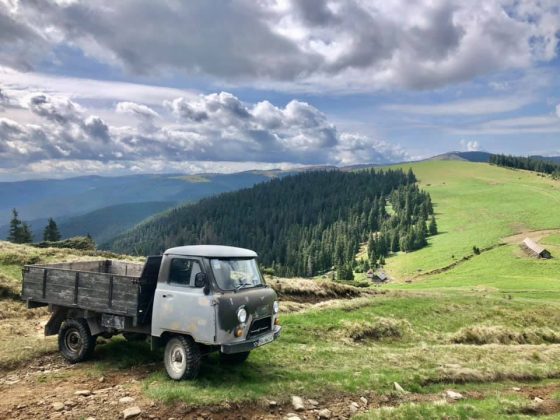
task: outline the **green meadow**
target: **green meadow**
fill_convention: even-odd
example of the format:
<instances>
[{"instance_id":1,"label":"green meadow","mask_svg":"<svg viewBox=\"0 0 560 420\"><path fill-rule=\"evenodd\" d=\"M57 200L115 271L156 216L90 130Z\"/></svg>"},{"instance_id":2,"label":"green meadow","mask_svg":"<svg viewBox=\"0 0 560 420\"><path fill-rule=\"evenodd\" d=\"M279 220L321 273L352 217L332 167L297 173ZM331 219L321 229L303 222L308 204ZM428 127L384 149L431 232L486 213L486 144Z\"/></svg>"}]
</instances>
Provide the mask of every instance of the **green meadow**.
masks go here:
<instances>
[{"instance_id":1,"label":"green meadow","mask_svg":"<svg viewBox=\"0 0 560 420\"><path fill-rule=\"evenodd\" d=\"M420 185L431 194L436 210L439 234L429 239L429 247L407 254L402 253L387 259L387 269L396 281L394 287L410 289L483 287L491 290L521 294L535 292L556 294L560 289L560 259L540 260L528 257L519 247L523 235L512 242L507 239L511 235L540 230L560 229L560 182L530 172L506 169L485 164L456 161L433 161L407 165L413 169L419 179ZM560 257L560 234L554 233L541 239L554 256ZM483 251L479 255L474 255L473 250L474 245ZM412 280L407 284L398 284L406 280Z\"/></svg>"},{"instance_id":2,"label":"green meadow","mask_svg":"<svg viewBox=\"0 0 560 420\"><path fill-rule=\"evenodd\" d=\"M244 366L222 366L214 355L204 362L200 377L194 381L173 382L166 377L161 360L161 351L152 352L146 343L128 343L119 336L97 346L95 359L65 373L68 377L96 383L100 376L134 375L136 367L146 372L136 378L144 397L172 407L176 404L206 407L233 403L266 405L272 399L290 408L291 395L317 399L323 407L333 407L342 399L378 401L375 406L363 407L355 414L362 419L390 418L399 419L434 418L525 418L532 415L557 415L560 410L558 379L560 375L560 232L560 183L528 172L509 170L482 164L453 161L434 161L410 164L422 187L430 192L435 206L440 234L430 238L428 247L411 253L400 253L387 259L387 269L393 280L379 289L385 293L329 302L299 304L295 309L287 302L281 303L283 332L279 341L254 351ZM27 310L12 298L18 291L22 263L84 258L85 254L35 249L3 243L0 249L0 278L6 293L0 302L0 315L3 319L5 344L1 347L0 368L5 371L29 364L36 357L56 351L54 340L41 341L34 336L20 336L18 328L25 328ZM552 252L552 260L540 260L527 256L519 245L525 234L543 230L537 239ZM445 390L462 392L465 398L455 402L445 398ZM14 343L29 350L22 352L10 351ZM544 403L534 402L534 395L542 395ZM394 382L398 382L406 393L396 391ZM474 256L473 246L480 248L482 252ZM303 415L316 418L316 412Z\"/></svg>"}]
</instances>

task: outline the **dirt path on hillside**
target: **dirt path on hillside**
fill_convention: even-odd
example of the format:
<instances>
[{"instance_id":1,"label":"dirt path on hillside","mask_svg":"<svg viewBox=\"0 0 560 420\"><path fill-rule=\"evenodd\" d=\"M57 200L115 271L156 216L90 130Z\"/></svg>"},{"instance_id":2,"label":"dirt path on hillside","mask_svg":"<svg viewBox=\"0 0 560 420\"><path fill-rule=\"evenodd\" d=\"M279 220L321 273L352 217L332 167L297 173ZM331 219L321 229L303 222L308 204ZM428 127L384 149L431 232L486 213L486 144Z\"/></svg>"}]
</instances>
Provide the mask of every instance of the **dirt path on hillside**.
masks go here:
<instances>
[{"instance_id":1,"label":"dirt path on hillside","mask_svg":"<svg viewBox=\"0 0 560 420\"><path fill-rule=\"evenodd\" d=\"M524 239L528 237L536 242L540 241L544 238L550 235L560 233L560 229L547 229L543 230L534 230L532 231L528 230L522 231L519 233L503 238L502 241L506 244L512 245L517 244L521 244Z\"/></svg>"},{"instance_id":2,"label":"dirt path on hillside","mask_svg":"<svg viewBox=\"0 0 560 420\"><path fill-rule=\"evenodd\" d=\"M473 258L478 255L471 254L461 258L446 266L435 269L415 275L413 278L417 279L446 272L460 265L465 263ZM480 249L480 253L483 253L505 245L504 243L500 243L492 246Z\"/></svg>"},{"instance_id":3,"label":"dirt path on hillside","mask_svg":"<svg viewBox=\"0 0 560 420\"><path fill-rule=\"evenodd\" d=\"M52 419L82 419L95 418L96 420L122 418L125 409L137 406L141 413L135 418L140 419L195 418L200 419L274 419L287 418L296 414L301 419L318 419L320 410L329 410L332 418L347 419L360 412L383 407L391 408L408 403L454 404L455 400L445 393L425 394L395 392L389 395L379 395L370 390L356 395L326 395L317 401L303 397L304 409L296 412L290 401L262 401L258 403L225 403L217 406L195 407L182 403L167 405L149 398L143 394L141 381L155 371L162 368L159 364L147 364L133 369L108 371L103 377L93 376L86 365L68 365L57 353L36 359L26 365L0 376L0 418L21 419L41 418ZM560 402L554 397L560 389L560 384L544 385L519 384L516 388L507 388L501 393L521 396L527 399L528 405L525 414L554 414L560 412ZM464 398L480 400L495 395L496 390L462 392Z\"/></svg>"}]
</instances>

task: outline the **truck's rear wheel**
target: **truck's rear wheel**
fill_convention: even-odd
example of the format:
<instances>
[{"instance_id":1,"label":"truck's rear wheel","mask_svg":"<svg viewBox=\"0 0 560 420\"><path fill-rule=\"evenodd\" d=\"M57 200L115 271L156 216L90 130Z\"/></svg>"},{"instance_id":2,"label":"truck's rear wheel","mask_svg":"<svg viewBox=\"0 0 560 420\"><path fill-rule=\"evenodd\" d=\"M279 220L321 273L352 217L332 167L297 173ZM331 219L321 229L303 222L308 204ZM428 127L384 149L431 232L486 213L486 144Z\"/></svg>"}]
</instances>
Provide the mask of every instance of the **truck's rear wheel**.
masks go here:
<instances>
[{"instance_id":1,"label":"truck's rear wheel","mask_svg":"<svg viewBox=\"0 0 560 420\"><path fill-rule=\"evenodd\" d=\"M220 362L226 364L231 365L235 365L244 363L250 355L250 351L246 351L248 352L242 352L229 354L223 353L220 352Z\"/></svg>"},{"instance_id":2,"label":"truck's rear wheel","mask_svg":"<svg viewBox=\"0 0 560 420\"><path fill-rule=\"evenodd\" d=\"M82 319L68 319L61 325L58 336L59 349L63 357L71 363L82 362L90 357L94 350L97 338L92 336L86 320Z\"/></svg>"},{"instance_id":3,"label":"truck's rear wheel","mask_svg":"<svg viewBox=\"0 0 560 420\"><path fill-rule=\"evenodd\" d=\"M175 336L168 341L165 348L164 359L166 370L170 378L175 380L190 379L196 378L199 372L201 364L201 354L199 346L191 337L181 336Z\"/></svg>"}]
</instances>

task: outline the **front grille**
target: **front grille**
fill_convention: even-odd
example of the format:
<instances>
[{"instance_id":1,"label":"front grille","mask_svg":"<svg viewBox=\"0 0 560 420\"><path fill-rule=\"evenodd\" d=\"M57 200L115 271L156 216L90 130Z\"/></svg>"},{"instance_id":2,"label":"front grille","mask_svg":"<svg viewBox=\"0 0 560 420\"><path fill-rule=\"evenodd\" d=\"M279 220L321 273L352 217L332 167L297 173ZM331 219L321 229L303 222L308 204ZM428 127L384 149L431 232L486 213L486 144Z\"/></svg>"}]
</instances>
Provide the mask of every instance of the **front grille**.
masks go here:
<instances>
[{"instance_id":1,"label":"front grille","mask_svg":"<svg viewBox=\"0 0 560 420\"><path fill-rule=\"evenodd\" d=\"M271 325L272 321L271 317L267 317L259 319L253 321L250 327L247 337L248 338L256 336L262 334L271 330Z\"/></svg>"}]
</instances>

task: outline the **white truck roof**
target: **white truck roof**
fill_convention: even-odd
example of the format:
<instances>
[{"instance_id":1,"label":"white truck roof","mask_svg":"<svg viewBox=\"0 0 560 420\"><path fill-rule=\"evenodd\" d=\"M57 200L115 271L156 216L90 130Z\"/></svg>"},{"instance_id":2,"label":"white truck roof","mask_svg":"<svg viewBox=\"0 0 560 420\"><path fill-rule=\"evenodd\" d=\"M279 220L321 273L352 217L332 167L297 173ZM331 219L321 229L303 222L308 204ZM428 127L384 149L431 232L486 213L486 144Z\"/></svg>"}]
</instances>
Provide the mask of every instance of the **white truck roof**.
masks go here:
<instances>
[{"instance_id":1,"label":"white truck roof","mask_svg":"<svg viewBox=\"0 0 560 420\"><path fill-rule=\"evenodd\" d=\"M205 257L214 258L256 258L257 255L254 251L247 249L235 247L218 245L192 245L190 246L183 246L171 248L165 251L165 254Z\"/></svg>"}]
</instances>

